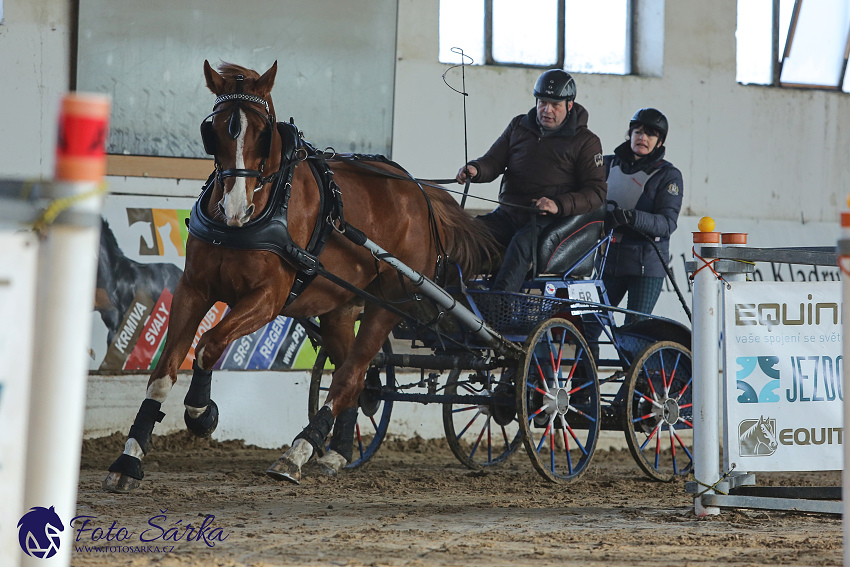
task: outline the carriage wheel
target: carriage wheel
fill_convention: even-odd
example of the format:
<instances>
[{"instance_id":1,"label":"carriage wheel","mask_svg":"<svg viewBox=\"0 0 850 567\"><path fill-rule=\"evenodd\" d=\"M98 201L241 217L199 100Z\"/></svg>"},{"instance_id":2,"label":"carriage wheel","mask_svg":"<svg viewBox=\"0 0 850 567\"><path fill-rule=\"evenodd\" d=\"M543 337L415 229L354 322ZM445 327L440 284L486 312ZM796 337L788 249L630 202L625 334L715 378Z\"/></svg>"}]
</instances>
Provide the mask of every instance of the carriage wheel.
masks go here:
<instances>
[{"instance_id":1,"label":"carriage wheel","mask_svg":"<svg viewBox=\"0 0 850 567\"><path fill-rule=\"evenodd\" d=\"M446 438L453 453L462 464L471 469L476 470L503 464L514 453L521 443L521 436L516 416L514 396L515 388L510 374L515 372L505 368L492 372L488 371L468 372L455 369L450 372L445 389L445 395L472 395L499 396L510 400L510 405L476 404L469 402L448 402L443 404L443 421Z\"/></svg>"},{"instance_id":2,"label":"carriage wheel","mask_svg":"<svg viewBox=\"0 0 850 567\"><path fill-rule=\"evenodd\" d=\"M684 476L693 471L692 447L693 443L692 364L690 351L679 343L661 340L646 347L629 369L627 379L628 386L626 408L624 415L624 429L630 452L641 469L651 478L667 482L678 476Z\"/></svg>"},{"instance_id":3,"label":"carriage wheel","mask_svg":"<svg viewBox=\"0 0 850 567\"><path fill-rule=\"evenodd\" d=\"M524 358L519 370L520 376L516 390L519 413L519 423L525 446L533 465L543 477L552 482L572 482L586 471L597 443L601 422L600 388L594 361L584 338L568 320L552 318L538 324L526 341Z\"/></svg>"},{"instance_id":4,"label":"carriage wheel","mask_svg":"<svg viewBox=\"0 0 850 567\"><path fill-rule=\"evenodd\" d=\"M354 469L366 463L376 452L384 440L390 419L393 402L386 400L380 400L381 386L395 388L395 375L393 366L377 367L372 366L367 370L365 387L359 398L357 420L354 433L352 462L344 468ZM325 348L320 348L313 368L309 392L308 409L309 419L313 417L324 402L332 379L331 374L323 370L328 358ZM392 350L388 340L383 347L383 353L391 354Z\"/></svg>"}]
</instances>

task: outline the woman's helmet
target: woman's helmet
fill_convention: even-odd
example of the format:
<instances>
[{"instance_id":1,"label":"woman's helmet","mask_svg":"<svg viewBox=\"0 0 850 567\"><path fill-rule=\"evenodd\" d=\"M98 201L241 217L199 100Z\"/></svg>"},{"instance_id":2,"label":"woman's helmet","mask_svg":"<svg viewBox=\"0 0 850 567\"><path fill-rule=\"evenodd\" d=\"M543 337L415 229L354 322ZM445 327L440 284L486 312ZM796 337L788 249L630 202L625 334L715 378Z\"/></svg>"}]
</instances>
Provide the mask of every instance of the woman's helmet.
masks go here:
<instances>
[{"instance_id":1,"label":"woman's helmet","mask_svg":"<svg viewBox=\"0 0 850 567\"><path fill-rule=\"evenodd\" d=\"M577 90L575 81L569 73L560 69L552 69L546 71L538 78L533 91L534 96L539 99L558 101L575 101Z\"/></svg>"},{"instance_id":2,"label":"woman's helmet","mask_svg":"<svg viewBox=\"0 0 850 567\"><path fill-rule=\"evenodd\" d=\"M643 108L636 112L629 124L630 133L633 128L639 125L651 128L659 132L659 141L663 143L666 139L668 131L668 121L664 114L653 108Z\"/></svg>"}]
</instances>

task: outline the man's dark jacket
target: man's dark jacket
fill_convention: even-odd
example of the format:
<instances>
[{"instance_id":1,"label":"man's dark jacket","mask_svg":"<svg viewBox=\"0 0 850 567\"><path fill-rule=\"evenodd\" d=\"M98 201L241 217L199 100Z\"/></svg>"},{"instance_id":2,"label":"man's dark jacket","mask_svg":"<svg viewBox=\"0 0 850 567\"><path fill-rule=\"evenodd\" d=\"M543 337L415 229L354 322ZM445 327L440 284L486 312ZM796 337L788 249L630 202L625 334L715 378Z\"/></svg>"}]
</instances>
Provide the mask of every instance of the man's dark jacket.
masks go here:
<instances>
[{"instance_id":1,"label":"man's dark jacket","mask_svg":"<svg viewBox=\"0 0 850 567\"><path fill-rule=\"evenodd\" d=\"M587 127L588 113L580 104L575 104L559 130L547 132L538 125L535 107L526 114L515 117L485 155L471 162L479 170L474 182L489 182L504 174L499 195L499 202L531 207L533 198L547 197L558 203L558 216L568 216L590 212L604 204L606 197L606 177L603 161L601 142ZM529 213L515 210L510 207L502 207L519 226L529 221Z\"/></svg>"}]
</instances>

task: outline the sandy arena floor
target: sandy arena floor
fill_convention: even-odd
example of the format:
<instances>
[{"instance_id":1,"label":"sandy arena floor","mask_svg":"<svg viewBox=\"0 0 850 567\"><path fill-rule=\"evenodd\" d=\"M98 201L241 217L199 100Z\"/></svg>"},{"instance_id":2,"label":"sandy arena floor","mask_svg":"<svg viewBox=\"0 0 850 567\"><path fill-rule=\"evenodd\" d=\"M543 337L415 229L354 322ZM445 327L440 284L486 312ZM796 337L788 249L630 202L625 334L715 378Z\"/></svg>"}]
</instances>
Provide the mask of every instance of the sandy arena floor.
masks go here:
<instances>
[{"instance_id":1,"label":"sandy arena floor","mask_svg":"<svg viewBox=\"0 0 850 567\"><path fill-rule=\"evenodd\" d=\"M154 438L154 448L145 460L146 477L141 488L129 495L108 494L99 489L107 467L122 450L123 434L84 443L77 514L91 516L86 531L77 530L73 567L154 566L241 566L266 567L282 565L461 566L677 566L842 565L842 523L837 517L758 511L725 511L719 516L697 519L683 482L660 484L645 479L627 450L597 451L588 473L568 486L548 484L534 471L522 447L502 469L474 473L458 463L444 441L387 441L365 467L331 480L311 470L300 486L278 483L262 473L282 452L246 446L240 443L197 440L184 433ZM831 486L841 484L840 473L758 475L758 484Z\"/></svg>"}]
</instances>

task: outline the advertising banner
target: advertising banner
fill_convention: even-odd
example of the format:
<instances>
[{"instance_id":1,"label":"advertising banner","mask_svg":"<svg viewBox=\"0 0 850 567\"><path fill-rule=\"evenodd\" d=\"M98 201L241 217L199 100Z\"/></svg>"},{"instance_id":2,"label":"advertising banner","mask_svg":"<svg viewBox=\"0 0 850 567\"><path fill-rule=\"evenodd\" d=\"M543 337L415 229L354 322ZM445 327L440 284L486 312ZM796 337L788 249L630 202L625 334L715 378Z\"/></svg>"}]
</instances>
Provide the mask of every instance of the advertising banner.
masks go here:
<instances>
[{"instance_id":1,"label":"advertising banner","mask_svg":"<svg viewBox=\"0 0 850 567\"><path fill-rule=\"evenodd\" d=\"M164 346L173 295L185 264L185 250L188 231L185 224L195 199L126 195L109 195L104 203L95 298L90 370L112 373L145 371L154 368ZM278 317L251 335L237 339L227 349L214 368L250 370L310 369L315 361L315 353L312 347L302 348L307 342L304 328L285 317ZM202 334L218 324L227 312L227 305L218 302L207 314L201 324L181 369L191 369L195 354L194 350Z\"/></svg>"},{"instance_id":2,"label":"advertising banner","mask_svg":"<svg viewBox=\"0 0 850 567\"><path fill-rule=\"evenodd\" d=\"M756 282L731 282L724 292L724 394L726 417L724 431L725 463L727 470L734 465L737 471L794 471L839 470L843 469L843 427L841 282L809 282L778 283Z\"/></svg>"}]
</instances>

